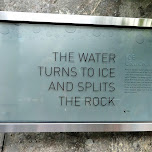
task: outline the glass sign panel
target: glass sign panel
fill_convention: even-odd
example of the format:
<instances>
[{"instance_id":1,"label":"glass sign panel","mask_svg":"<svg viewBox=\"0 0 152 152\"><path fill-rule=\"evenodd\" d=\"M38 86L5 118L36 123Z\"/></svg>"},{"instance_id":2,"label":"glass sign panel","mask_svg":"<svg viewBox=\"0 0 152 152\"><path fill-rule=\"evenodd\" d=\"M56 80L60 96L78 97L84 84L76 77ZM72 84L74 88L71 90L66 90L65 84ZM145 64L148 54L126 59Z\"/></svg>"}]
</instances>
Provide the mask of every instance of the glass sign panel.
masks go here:
<instances>
[{"instance_id":1,"label":"glass sign panel","mask_svg":"<svg viewBox=\"0 0 152 152\"><path fill-rule=\"evenodd\" d=\"M63 25L45 24L13 23L1 22L0 25L0 109L0 122L129 122L152 121L152 33L151 29L136 28L108 27L101 26L77 25Z\"/></svg>"}]
</instances>

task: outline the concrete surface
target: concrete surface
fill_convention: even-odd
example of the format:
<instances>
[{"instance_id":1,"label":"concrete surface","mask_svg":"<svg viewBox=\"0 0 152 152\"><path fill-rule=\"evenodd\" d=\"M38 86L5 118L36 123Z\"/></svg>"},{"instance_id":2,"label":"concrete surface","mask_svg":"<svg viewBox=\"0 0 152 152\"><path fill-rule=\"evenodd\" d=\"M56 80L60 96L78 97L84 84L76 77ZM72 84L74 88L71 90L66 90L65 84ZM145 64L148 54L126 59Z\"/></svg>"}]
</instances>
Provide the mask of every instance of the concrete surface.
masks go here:
<instances>
[{"instance_id":1,"label":"concrete surface","mask_svg":"<svg viewBox=\"0 0 152 152\"><path fill-rule=\"evenodd\" d=\"M151 152L152 150L152 133L145 133L22 133L10 134L6 134L5 143L4 147L3 152Z\"/></svg>"},{"instance_id":2,"label":"concrete surface","mask_svg":"<svg viewBox=\"0 0 152 152\"><path fill-rule=\"evenodd\" d=\"M2 151L4 143L3 144L4 140L4 133L0 133L0 151Z\"/></svg>"},{"instance_id":3,"label":"concrete surface","mask_svg":"<svg viewBox=\"0 0 152 152\"><path fill-rule=\"evenodd\" d=\"M5 134L5 140L4 138L4 134L0 134L0 146L3 152L65 152L112 152L148 152L152 151L152 132L146 132L144 133L23 133ZM0 0L0 10L7 11L40 12L49 13L72 14L80 14L110 16L136 17L152 18L152 0Z\"/></svg>"},{"instance_id":4,"label":"concrete surface","mask_svg":"<svg viewBox=\"0 0 152 152\"><path fill-rule=\"evenodd\" d=\"M152 0L0 0L1 5L0 9L2 10L9 11L13 11L34 12L53 13L68 14L85 14L92 15L113 16L134 17L152 17Z\"/></svg>"}]
</instances>

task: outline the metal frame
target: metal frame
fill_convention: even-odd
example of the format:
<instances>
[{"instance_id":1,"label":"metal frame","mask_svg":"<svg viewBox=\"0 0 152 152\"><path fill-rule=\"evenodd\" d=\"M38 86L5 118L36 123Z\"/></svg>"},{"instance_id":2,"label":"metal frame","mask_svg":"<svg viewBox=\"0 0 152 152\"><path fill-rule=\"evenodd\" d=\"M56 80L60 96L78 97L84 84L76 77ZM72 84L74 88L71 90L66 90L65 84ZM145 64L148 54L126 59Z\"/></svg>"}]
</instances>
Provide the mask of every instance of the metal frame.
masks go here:
<instances>
[{"instance_id":1,"label":"metal frame","mask_svg":"<svg viewBox=\"0 0 152 152\"><path fill-rule=\"evenodd\" d=\"M0 11L0 21L11 21L30 22L38 22L49 23L53 23L72 24L85 24L96 25L100 25L119 26L127 26L144 27L152 27L152 19L140 18L133 18L119 17L101 16L97 16L79 15L68 15L62 14L36 13L14 12Z\"/></svg>"},{"instance_id":2,"label":"metal frame","mask_svg":"<svg viewBox=\"0 0 152 152\"><path fill-rule=\"evenodd\" d=\"M0 11L0 21L7 21L7 22L11 21L20 22L34 22L47 23L68 24L94 25L119 26L123 26L130 27L128 26L137 27L141 27L145 28L147 27L151 28L152 26L152 19L140 18L133 18L117 17L97 16L75 15L64 15L54 14L34 13L12 12L10 12ZM0 123L0 132L120 132L141 131L152 131L152 122L144 122L134 123L136 122L128 123L124 122L120 123L115 123L111 122L107 123L47 123L41 122L43 123Z\"/></svg>"},{"instance_id":3,"label":"metal frame","mask_svg":"<svg viewBox=\"0 0 152 152\"><path fill-rule=\"evenodd\" d=\"M0 123L0 132L126 132L135 131L133 132L142 131L152 131L152 123Z\"/></svg>"}]
</instances>

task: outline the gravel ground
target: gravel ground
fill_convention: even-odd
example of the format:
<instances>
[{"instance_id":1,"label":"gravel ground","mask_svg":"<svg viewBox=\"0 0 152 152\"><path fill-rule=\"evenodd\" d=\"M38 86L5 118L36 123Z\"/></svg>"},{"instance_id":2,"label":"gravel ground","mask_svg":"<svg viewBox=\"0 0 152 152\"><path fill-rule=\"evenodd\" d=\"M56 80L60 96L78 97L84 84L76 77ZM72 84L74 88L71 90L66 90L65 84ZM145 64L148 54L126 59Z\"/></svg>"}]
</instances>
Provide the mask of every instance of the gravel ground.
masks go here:
<instances>
[{"instance_id":1,"label":"gravel ground","mask_svg":"<svg viewBox=\"0 0 152 152\"><path fill-rule=\"evenodd\" d=\"M3 151L6 152L151 152L152 150L152 133L145 133L26 133L6 134L5 137L5 143Z\"/></svg>"}]
</instances>

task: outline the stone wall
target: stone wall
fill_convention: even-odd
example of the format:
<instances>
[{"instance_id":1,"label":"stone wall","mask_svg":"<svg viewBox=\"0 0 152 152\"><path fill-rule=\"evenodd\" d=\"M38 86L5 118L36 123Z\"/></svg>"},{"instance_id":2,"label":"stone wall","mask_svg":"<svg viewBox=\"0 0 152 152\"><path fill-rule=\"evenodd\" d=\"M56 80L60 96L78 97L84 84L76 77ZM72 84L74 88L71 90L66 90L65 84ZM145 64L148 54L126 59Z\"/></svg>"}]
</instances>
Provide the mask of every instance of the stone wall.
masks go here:
<instances>
[{"instance_id":1,"label":"stone wall","mask_svg":"<svg viewBox=\"0 0 152 152\"><path fill-rule=\"evenodd\" d=\"M1 134L0 139L1 151L6 152L67 152L132 152L136 151L147 152L152 152L152 132L147 132L139 133L15 133L11 134L9 133L5 134ZM60 14L74 14L111 16L133 17L152 18L152 0L0 0L0 10L4 11L33 12L53 13Z\"/></svg>"}]
</instances>

